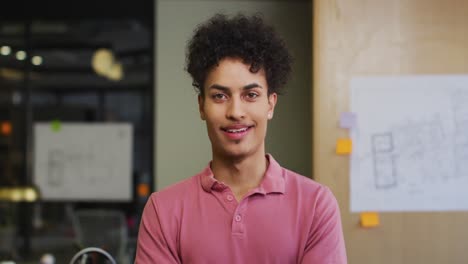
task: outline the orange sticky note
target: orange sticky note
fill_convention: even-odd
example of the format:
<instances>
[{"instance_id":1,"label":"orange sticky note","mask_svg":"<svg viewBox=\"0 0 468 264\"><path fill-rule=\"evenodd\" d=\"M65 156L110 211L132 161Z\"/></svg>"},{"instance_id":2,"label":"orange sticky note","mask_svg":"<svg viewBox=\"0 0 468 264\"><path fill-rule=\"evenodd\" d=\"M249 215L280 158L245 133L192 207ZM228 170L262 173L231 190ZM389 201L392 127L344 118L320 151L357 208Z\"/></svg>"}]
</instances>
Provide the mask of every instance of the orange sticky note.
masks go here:
<instances>
[{"instance_id":1,"label":"orange sticky note","mask_svg":"<svg viewBox=\"0 0 468 264\"><path fill-rule=\"evenodd\" d=\"M6 121L1 123L1 131L3 135L10 135L12 132L12 127L11 122Z\"/></svg>"},{"instance_id":2,"label":"orange sticky note","mask_svg":"<svg viewBox=\"0 0 468 264\"><path fill-rule=\"evenodd\" d=\"M148 184L138 184L137 189L138 196L143 197L148 196L150 193L150 189Z\"/></svg>"},{"instance_id":3,"label":"orange sticky note","mask_svg":"<svg viewBox=\"0 0 468 264\"><path fill-rule=\"evenodd\" d=\"M336 149L336 153L339 154L350 154L352 151L352 140L350 139L338 139L337 142Z\"/></svg>"},{"instance_id":4,"label":"orange sticky note","mask_svg":"<svg viewBox=\"0 0 468 264\"><path fill-rule=\"evenodd\" d=\"M365 212L360 214L360 223L362 227L369 228L376 227L380 225L379 217L378 213L374 212Z\"/></svg>"}]
</instances>

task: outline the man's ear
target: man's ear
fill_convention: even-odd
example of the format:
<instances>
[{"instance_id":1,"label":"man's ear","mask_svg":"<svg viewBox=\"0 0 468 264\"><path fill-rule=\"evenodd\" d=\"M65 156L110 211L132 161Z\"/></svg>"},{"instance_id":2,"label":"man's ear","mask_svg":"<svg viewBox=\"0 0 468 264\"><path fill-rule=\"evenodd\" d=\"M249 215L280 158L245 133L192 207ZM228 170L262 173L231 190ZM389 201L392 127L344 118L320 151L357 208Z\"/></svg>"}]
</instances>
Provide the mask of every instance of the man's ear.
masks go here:
<instances>
[{"instance_id":1,"label":"man's ear","mask_svg":"<svg viewBox=\"0 0 468 264\"><path fill-rule=\"evenodd\" d=\"M200 117L203 120L207 120L205 119L204 104L204 97L202 95L198 95L198 101Z\"/></svg>"},{"instance_id":2,"label":"man's ear","mask_svg":"<svg viewBox=\"0 0 468 264\"><path fill-rule=\"evenodd\" d=\"M268 120L271 120L273 118L274 110L275 107L277 102L277 94L275 93L271 93L268 97L269 108L268 113Z\"/></svg>"}]
</instances>

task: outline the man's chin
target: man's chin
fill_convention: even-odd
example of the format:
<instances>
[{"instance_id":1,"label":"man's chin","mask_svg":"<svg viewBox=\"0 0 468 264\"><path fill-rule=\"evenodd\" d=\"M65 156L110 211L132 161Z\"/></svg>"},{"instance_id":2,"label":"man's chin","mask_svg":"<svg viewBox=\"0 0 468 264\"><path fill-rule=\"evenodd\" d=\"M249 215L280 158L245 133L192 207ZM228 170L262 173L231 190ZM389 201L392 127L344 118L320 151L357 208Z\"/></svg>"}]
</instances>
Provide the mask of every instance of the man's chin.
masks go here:
<instances>
[{"instance_id":1,"label":"man's chin","mask_svg":"<svg viewBox=\"0 0 468 264\"><path fill-rule=\"evenodd\" d=\"M233 160L242 160L249 156L249 152L244 150L239 150L225 149L217 153L224 159Z\"/></svg>"}]
</instances>

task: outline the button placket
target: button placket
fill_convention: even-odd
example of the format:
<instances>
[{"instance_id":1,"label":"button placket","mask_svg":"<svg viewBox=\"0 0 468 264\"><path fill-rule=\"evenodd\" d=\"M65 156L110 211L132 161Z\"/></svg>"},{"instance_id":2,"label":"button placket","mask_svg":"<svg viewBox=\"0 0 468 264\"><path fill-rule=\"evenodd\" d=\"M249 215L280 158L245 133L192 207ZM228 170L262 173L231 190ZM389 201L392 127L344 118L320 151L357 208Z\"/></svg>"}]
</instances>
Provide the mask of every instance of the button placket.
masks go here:
<instances>
[{"instance_id":1,"label":"button placket","mask_svg":"<svg viewBox=\"0 0 468 264\"><path fill-rule=\"evenodd\" d=\"M236 222L241 222L242 220L242 218L240 214L235 215L235 218L234 218Z\"/></svg>"},{"instance_id":2,"label":"button placket","mask_svg":"<svg viewBox=\"0 0 468 264\"><path fill-rule=\"evenodd\" d=\"M236 210L237 212L238 203L234 196L232 192L228 187L222 194L223 199L226 207L230 208L231 212L231 213L235 214Z\"/></svg>"},{"instance_id":3,"label":"button placket","mask_svg":"<svg viewBox=\"0 0 468 264\"><path fill-rule=\"evenodd\" d=\"M248 199L243 199L238 205L235 211L234 211L232 223L232 230L233 234L244 234L245 230L245 211Z\"/></svg>"},{"instance_id":4,"label":"button placket","mask_svg":"<svg viewBox=\"0 0 468 264\"><path fill-rule=\"evenodd\" d=\"M244 228L245 222L244 224L243 219L241 215L242 214L239 214L237 210L236 211L233 218L232 225L232 233L235 234L243 234L244 232Z\"/></svg>"},{"instance_id":5,"label":"button placket","mask_svg":"<svg viewBox=\"0 0 468 264\"><path fill-rule=\"evenodd\" d=\"M212 193L216 198L224 209L228 212L228 214L232 217L233 214L235 214L237 207L237 203L229 187L224 187L226 188L216 188L218 189L212 192ZM228 201L228 196L231 195L232 197L232 201Z\"/></svg>"}]
</instances>

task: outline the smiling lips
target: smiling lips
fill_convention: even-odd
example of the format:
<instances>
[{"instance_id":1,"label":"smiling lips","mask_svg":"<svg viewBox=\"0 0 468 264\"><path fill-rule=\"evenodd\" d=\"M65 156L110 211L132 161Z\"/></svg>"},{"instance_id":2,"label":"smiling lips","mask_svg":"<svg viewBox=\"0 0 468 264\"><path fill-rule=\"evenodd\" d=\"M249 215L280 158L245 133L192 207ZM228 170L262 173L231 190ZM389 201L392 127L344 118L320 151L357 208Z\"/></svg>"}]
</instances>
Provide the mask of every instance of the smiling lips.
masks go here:
<instances>
[{"instance_id":1,"label":"smiling lips","mask_svg":"<svg viewBox=\"0 0 468 264\"><path fill-rule=\"evenodd\" d=\"M221 129L227 137L234 140L238 140L244 137L253 126L239 125L233 125L235 126L230 126L221 128Z\"/></svg>"}]
</instances>

